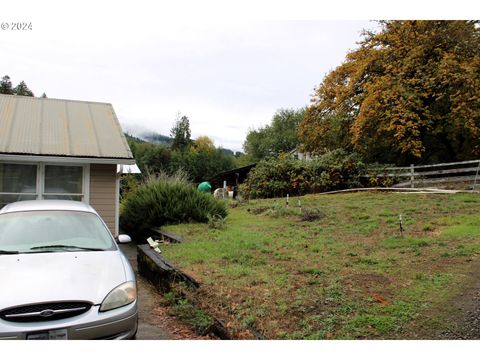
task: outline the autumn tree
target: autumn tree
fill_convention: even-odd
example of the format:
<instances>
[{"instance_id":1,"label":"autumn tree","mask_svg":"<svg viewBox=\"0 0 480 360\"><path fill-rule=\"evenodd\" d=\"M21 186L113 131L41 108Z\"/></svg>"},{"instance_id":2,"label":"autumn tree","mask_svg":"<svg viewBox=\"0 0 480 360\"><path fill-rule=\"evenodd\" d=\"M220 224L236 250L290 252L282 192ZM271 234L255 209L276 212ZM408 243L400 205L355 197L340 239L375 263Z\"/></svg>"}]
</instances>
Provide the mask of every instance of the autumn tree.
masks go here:
<instances>
[{"instance_id":1,"label":"autumn tree","mask_svg":"<svg viewBox=\"0 0 480 360\"><path fill-rule=\"evenodd\" d=\"M206 136L198 136L193 142L193 151L200 153L202 152L212 154L216 149L213 141L210 137Z\"/></svg>"},{"instance_id":2,"label":"autumn tree","mask_svg":"<svg viewBox=\"0 0 480 360\"><path fill-rule=\"evenodd\" d=\"M304 119L299 128L299 135L306 150L316 153L321 153L338 148L359 151L366 160L402 164L462 160L478 157L480 153L480 31L477 21L381 21L379 31L365 31L357 49L347 54L345 62L328 74L315 92Z\"/></svg>"}]
</instances>

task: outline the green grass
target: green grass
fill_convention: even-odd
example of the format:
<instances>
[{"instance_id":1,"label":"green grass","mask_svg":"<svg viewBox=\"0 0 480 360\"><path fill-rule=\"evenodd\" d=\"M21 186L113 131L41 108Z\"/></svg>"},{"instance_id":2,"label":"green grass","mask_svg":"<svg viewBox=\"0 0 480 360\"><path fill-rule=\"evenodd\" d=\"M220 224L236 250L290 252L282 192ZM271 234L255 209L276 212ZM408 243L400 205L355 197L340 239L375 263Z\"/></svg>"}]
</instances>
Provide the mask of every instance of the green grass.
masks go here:
<instances>
[{"instance_id":1,"label":"green grass","mask_svg":"<svg viewBox=\"0 0 480 360\"><path fill-rule=\"evenodd\" d=\"M388 249L392 249L405 248L416 249L420 247L425 247L431 244L432 240L426 239L425 238L403 237L395 236L397 237L391 237L384 240L383 243L384 247Z\"/></svg>"},{"instance_id":2,"label":"green grass","mask_svg":"<svg viewBox=\"0 0 480 360\"><path fill-rule=\"evenodd\" d=\"M229 215L222 228L213 228L206 224L184 224L166 227L166 230L178 233L186 239L183 244L165 245L161 249L167 258L202 282L202 292L206 305L228 324L231 331L239 337L248 337L244 329L253 326L269 338L288 339L367 339L430 338L440 331L439 326L448 326L449 316L454 310L450 303L469 282L470 267L480 259L480 197L476 194L437 195L425 194L358 193L325 196L312 195L301 197L302 209L317 209L323 216L313 221L302 221L300 209L292 205L287 209L282 209L283 199L256 200L239 205L229 210ZM400 235L398 214L404 219L404 233ZM297 204L297 199L291 198L290 204Z\"/></svg>"}]
</instances>

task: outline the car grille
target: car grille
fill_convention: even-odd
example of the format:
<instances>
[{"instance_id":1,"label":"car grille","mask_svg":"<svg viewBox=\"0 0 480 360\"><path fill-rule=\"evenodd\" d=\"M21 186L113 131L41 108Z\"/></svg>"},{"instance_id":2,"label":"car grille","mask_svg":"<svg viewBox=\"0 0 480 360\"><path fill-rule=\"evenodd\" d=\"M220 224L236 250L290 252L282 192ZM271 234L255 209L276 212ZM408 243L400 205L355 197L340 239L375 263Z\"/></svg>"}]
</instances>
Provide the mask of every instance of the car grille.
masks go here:
<instances>
[{"instance_id":1,"label":"car grille","mask_svg":"<svg viewBox=\"0 0 480 360\"><path fill-rule=\"evenodd\" d=\"M114 340L120 337L121 336L123 336L129 332L123 332L121 333L117 333L113 335L109 335L101 337L98 337L93 340Z\"/></svg>"},{"instance_id":2,"label":"car grille","mask_svg":"<svg viewBox=\"0 0 480 360\"><path fill-rule=\"evenodd\" d=\"M0 318L6 321L15 322L33 322L57 320L76 316L86 312L91 308L92 304L87 302L82 302L76 301L74 302L59 302L35 304L16 307L3 310L0 313Z\"/></svg>"}]
</instances>

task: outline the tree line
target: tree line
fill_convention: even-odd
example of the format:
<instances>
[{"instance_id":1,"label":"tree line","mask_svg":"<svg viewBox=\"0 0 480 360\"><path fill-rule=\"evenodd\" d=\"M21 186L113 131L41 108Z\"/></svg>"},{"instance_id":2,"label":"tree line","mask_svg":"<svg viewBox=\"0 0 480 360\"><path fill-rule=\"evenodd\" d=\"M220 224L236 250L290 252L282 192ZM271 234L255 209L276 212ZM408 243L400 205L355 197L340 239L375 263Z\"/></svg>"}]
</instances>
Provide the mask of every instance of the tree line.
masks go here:
<instances>
[{"instance_id":1,"label":"tree line","mask_svg":"<svg viewBox=\"0 0 480 360\"><path fill-rule=\"evenodd\" d=\"M30 90L26 83L22 80L18 85L14 86L13 85L11 80L9 76L5 75L1 78L0 83L0 94L14 95L25 96L29 96L33 97L34 93ZM43 93L41 97L47 98L45 97L47 97L45 93Z\"/></svg>"},{"instance_id":2,"label":"tree line","mask_svg":"<svg viewBox=\"0 0 480 360\"><path fill-rule=\"evenodd\" d=\"M194 139L191 138L190 122L187 116L178 116L170 132L170 145L160 144L156 144L149 142L145 142L132 136L127 135L127 140L138 165L141 170L144 177L153 174L165 173L168 174L174 174L179 171L183 171L189 180L195 183L207 180L220 172L234 168L240 163L240 153L236 157L228 154L225 149L215 147L213 140L207 136L201 136Z\"/></svg>"}]
</instances>

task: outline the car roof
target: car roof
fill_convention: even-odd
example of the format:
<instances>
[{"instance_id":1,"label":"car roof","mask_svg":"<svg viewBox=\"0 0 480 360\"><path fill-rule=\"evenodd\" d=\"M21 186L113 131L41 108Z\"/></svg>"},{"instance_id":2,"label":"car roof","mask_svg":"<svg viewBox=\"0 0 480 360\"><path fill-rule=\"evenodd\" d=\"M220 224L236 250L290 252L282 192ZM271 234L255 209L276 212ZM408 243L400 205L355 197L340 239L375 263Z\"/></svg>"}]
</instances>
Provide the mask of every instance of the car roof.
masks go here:
<instances>
[{"instance_id":1,"label":"car roof","mask_svg":"<svg viewBox=\"0 0 480 360\"><path fill-rule=\"evenodd\" d=\"M63 200L32 200L30 201L20 201L8 204L1 209L0 210L0 214L10 213L14 212L50 210L51 211L59 210L70 211L78 211L89 212L94 213L98 215L94 209L89 205L85 203L77 201Z\"/></svg>"}]
</instances>

